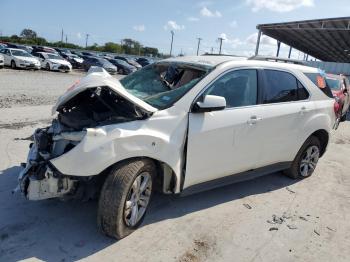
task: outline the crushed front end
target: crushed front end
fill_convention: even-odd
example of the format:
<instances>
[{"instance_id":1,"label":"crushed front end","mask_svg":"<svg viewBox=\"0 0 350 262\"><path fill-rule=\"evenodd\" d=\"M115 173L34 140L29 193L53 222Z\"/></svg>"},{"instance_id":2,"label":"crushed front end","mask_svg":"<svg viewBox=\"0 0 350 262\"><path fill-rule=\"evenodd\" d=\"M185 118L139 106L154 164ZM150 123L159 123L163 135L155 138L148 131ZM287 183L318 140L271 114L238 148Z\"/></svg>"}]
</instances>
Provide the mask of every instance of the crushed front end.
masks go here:
<instances>
[{"instance_id":1,"label":"crushed front end","mask_svg":"<svg viewBox=\"0 0 350 262\"><path fill-rule=\"evenodd\" d=\"M19 176L19 185L17 189L20 189L27 199L32 200L38 200L52 198L62 197L68 194L72 194L75 190L79 180L73 177L63 175L50 164L50 160L67 152L76 146L82 139L85 135L87 131L72 131L71 129L64 127L56 118L50 127L42 128L36 130L33 135L33 143L31 143L25 167L21 172Z\"/></svg>"}]
</instances>

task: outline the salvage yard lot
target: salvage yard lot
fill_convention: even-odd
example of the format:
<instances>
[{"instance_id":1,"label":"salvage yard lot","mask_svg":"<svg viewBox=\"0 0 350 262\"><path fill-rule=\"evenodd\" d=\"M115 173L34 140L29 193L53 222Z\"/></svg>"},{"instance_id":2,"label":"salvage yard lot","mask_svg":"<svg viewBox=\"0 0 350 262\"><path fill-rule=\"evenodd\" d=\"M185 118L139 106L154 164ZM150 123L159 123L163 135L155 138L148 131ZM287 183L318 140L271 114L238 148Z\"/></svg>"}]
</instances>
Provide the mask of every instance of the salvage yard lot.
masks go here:
<instances>
[{"instance_id":1,"label":"salvage yard lot","mask_svg":"<svg viewBox=\"0 0 350 262\"><path fill-rule=\"evenodd\" d=\"M26 201L20 194L11 195L11 191L16 185L21 162L25 162L31 135L35 128L45 126L50 120L51 106L60 95L85 73L76 71L68 74L51 72L13 70L5 69L0 71L0 234L0 261L16 261L26 259L50 261L68 261L77 260L100 261L332 261L350 261L350 164L350 121L341 124L339 128L334 134L325 156L321 159L313 177L300 181L290 180L279 173L275 173L253 180L182 198L168 196L156 195L149 211L141 228L128 237L117 242L102 235L96 230L96 214L97 202L64 202L56 200L33 202Z\"/></svg>"}]
</instances>

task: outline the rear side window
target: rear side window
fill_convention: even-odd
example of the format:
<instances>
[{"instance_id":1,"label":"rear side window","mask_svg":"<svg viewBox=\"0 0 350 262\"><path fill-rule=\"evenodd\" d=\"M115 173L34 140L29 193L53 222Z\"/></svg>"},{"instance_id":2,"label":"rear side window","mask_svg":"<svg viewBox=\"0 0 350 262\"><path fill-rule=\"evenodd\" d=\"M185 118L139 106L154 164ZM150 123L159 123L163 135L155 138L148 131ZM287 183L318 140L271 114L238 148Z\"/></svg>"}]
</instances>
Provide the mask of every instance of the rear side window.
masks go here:
<instances>
[{"instance_id":1,"label":"rear side window","mask_svg":"<svg viewBox=\"0 0 350 262\"><path fill-rule=\"evenodd\" d=\"M304 75L308 77L324 94L331 98L333 98L333 96L332 92L330 88L327 84L325 79L321 74L317 73L304 73Z\"/></svg>"},{"instance_id":2,"label":"rear side window","mask_svg":"<svg viewBox=\"0 0 350 262\"><path fill-rule=\"evenodd\" d=\"M293 101L298 101L298 94L297 92L298 88L298 84L297 80L294 76L289 73L280 71L272 70L264 70L265 80L266 80L264 88L263 97L263 104L274 103Z\"/></svg>"}]
</instances>

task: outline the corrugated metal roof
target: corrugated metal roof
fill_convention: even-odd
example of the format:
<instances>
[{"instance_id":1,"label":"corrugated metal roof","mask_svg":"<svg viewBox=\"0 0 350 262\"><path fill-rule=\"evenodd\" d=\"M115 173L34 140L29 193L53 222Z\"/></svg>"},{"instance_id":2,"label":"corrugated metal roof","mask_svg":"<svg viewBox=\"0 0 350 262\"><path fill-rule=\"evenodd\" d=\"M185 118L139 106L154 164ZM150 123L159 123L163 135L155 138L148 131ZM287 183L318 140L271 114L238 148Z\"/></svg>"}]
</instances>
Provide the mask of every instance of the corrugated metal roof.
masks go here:
<instances>
[{"instance_id":1,"label":"corrugated metal roof","mask_svg":"<svg viewBox=\"0 0 350 262\"><path fill-rule=\"evenodd\" d=\"M257 25L257 29L261 30L262 33L286 44L291 46L320 60L328 62L337 62L350 63L350 17L342 17L340 18L334 18L311 20L299 21L282 23L264 24Z\"/></svg>"}]
</instances>

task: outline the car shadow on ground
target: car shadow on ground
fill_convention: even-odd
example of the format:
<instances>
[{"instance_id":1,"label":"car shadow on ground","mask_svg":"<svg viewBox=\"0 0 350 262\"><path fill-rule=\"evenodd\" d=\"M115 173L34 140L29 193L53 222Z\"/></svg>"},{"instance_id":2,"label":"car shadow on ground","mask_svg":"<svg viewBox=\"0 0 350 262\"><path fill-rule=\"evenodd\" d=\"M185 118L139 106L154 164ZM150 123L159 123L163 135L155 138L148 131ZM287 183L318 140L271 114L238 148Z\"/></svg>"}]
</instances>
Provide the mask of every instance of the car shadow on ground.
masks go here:
<instances>
[{"instance_id":1,"label":"car shadow on ground","mask_svg":"<svg viewBox=\"0 0 350 262\"><path fill-rule=\"evenodd\" d=\"M31 258L35 258L47 261L69 261L85 258L98 252L113 244L118 244L116 241L100 234L96 226L97 201L84 202L76 201L63 202L58 200L47 200L34 202L25 200L20 194L11 195L11 190L16 186L18 173L22 169L18 165L0 172L0 261L16 261ZM141 227L164 220L180 217L187 214L246 197L280 189L297 182L286 177L279 173L273 173L268 175L248 181L242 182L200 193L184 197L155 194L148 213Z\"/></svg>"}]
</instances>

